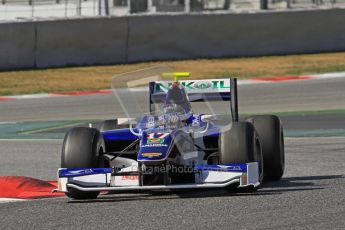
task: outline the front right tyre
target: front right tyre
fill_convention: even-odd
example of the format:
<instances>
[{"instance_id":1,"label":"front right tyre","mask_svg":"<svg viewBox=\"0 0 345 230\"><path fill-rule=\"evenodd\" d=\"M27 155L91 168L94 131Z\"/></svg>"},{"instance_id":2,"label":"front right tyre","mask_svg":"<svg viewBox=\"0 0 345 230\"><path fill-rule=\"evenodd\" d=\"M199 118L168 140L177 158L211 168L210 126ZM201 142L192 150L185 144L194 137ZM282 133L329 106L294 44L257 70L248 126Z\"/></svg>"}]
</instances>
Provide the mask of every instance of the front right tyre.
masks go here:
<instances>
[{"instance_id":1,"label":"front right tyre","mask_svg":"<svg viewBox=\"0 0 345 230\"><path fill-rule=\"evenodd\" d=\"M80 127L76 127L78 128L73 128L66 133L63 143L61 158L61 168L97 168L103 166L103 158L102 156L105 149L104 141L102 136L100 132L96 129L92 128ZM67 196L74 199L95 199L99 194L99 192L86 192L77 190L72 188L68 188Z\"/></svg>"}]
</instances>

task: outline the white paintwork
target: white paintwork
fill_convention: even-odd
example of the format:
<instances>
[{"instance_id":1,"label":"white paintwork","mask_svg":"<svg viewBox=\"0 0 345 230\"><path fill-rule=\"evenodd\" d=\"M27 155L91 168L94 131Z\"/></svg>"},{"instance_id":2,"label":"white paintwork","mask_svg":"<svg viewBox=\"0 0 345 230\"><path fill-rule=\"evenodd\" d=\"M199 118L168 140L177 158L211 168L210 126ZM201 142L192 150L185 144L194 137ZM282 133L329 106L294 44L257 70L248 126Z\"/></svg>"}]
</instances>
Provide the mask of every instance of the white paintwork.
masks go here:
<instances>
[{"instance_id":1,"label":"white paintwork","mask_svg":"<svg viewBox=\"0 0 345 230\"><path fill-rule=\"evenodd\" d=\"M111 179L110 185L113 186L139 186L139 183L138 176L112 176ZM118 172L120 173L129 172L133 172L138 173L138 164L136 161L132 160L133 162L131 166L124 168L123 168Z\"/></svg>"},{"instance_id":2,"label":"white paintwork","mask_svg":"<svg viewBox=\"0 0 345 230\"><path fill-rule=\"evenodd\" d=\"M241 177L243 173L239 173L220 171L203 171L201 175L201 181L205 183L220 183L226 181L228 181L234 178L239 178Z\"/></svg>"},{"instance_id":3,"label":"white paintwork","mask_svg":"<svg viewBox=\"0 0 345 230\"><path fill-rule=\"evenodd\" d=\"M199 188L222 188L234 183L240 183L240 187L252 186L256 187L260 185L258 173L258 165L257 161L252 163L247 163L247 172L237 172L215 171L202 171L201 174L196 174L196 179L197 183L189 184L149 186L139 186L139 181L137 176L111 176L111 174L100 174L68 178L59 178L59 184L58 191L66 192L68 186L83 191L117 191L150 190L184 189ZM120 172L135 172L132 166L120 170ZM78 183L76 185L72 182ZM88 187L81 187L86 186Z\"/></svg>"},{"instance_id":4,"label":"white paintwork","mask_svg":"<svg viewBox=\"0 0 345 230\"><path fill-rule=\"evenodd\" d=\"M215 115L202 115L201 117L201 121L205 122L208 121L212 121L217 120L217 116Z\"/></svg>"},{"instance_id":5,"label":"white paintwork","mask_svg":"<svg viewBox=\"0 0 345 230\"><path fill-rule=\"evenodd\" d=\"M229 181L225 183L216 183L194 184L188 184L174 185L160 186L138 186L116 187L89 187L87 188L72 184L67 184L67 186L73 188L77 189L81 191L140 191L149 190L147 191L154 190L163 190L184 189L192 189L213 188L221 188L226 187L234 183L239 183L239 179L235 177L235 179Z\"/></svg>"},{"instance_id":6,"label":"white paintwork","mask_svg":"<svg viewBox=\"0 0 345 230\"><path fill-rule=\"evenodd\" d=\"M254 184L258 182L259 180L258 167L258 163L254 162L252 163L247 163L247 172L248 184Z\"/></svg>"},{"instance_id":7,"label":"white paintwork","mask_svg":"<svg viewBox=\"0 0 345 230\"><path fill-rule=\"evenodd\" d=\"M66 192L67 190L66 183L67 185L68 179L69 178L59 178L58 176L58 186L57 191L61 191Z\"/></svg>"},{"instance_id":8,"label":"white paintwork","mask_svg":"<svg viewBox=\"0 0 345 230\"><path fill-rule=\"evenodd\" d=\"M100 187L109 186L111 181L111 174L109 173L107 174L99 174L83 176L66 178L65 177L61 178L58 179L58 189L53 191L56 191L67 192L67 187L66 187L68 183L76 183L83 186L89 186Z\"/></svg>"},{"instance_id":9,"label":"white paintwork","mask_svg":"<svg viewBox=\"0 0 345 230\"><path fill-rule=\"evenodd\" d=\"M139 183L138 176L113 176L111 179L111 186L124 186L122 187L131 186L139 186Z\"/></svg>"}]
</instances>

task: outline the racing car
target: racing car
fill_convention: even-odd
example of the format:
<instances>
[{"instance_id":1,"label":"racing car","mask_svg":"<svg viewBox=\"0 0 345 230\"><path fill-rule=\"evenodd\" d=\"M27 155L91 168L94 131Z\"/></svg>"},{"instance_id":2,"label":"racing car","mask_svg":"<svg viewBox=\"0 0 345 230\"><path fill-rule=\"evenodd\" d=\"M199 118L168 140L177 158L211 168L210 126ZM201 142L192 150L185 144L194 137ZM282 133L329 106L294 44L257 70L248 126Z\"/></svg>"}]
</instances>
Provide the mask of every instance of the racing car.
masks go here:
<instances>
[{"instance_id":1,"label":"racing car","mask_svg":"<svg viewBox=\"0 0 345 230\"><path fill-rule=\"evenodd\" d=\"M161 73L162 76L172 76L174 80L162 81L152 81L148 83L149 113L143 114L137 118L128 117L106 120L99 129L90 127L79 127L73 128L66 133L63 143L61 158L61 166L58 170L58 191L64 192L69 197L75 199L95 199L103 191L119 192L128 191L165 191L189 189L205 189L214 188L225 189L232 192L239 188L244 188L248 191L255 191L264 181L273 180L278 180L283 176L285 163L283 127L279 117L272 115L256 115L240 121L238 113L238 101L237 78L199 80L182 80L178 78L188 77L190 73ZM203 114L212 102L222 102L229 115L217 114L217 109L211 109L212 114ZM136 106L126 101L134 94L122 98L120 105L127 110ZM197 106L201 113L196 113L192 104L196 102L205 104ZM122 89L116 93L117 98L122 91L131 91Z\"/></svg>"}]
</instances>

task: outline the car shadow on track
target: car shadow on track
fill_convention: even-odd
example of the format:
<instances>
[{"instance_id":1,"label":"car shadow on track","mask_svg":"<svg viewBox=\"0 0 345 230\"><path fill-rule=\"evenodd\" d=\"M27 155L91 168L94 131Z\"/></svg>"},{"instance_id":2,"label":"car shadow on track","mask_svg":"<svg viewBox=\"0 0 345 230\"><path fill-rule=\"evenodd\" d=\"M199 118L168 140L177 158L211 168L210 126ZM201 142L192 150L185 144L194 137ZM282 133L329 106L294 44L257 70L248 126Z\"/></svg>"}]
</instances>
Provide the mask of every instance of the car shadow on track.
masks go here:
<instances>
[{"instance_id":1,"label":"car shadow on track","mask_svg":"<svg viewBox=\"0 0 345 230\"><path fill-rule=\"evenodd\" d=\"M230 193L225 190L193 190L195 191L173 192L168 191L166 192L155 192L151 193L131 194L112 194L101 196L94 200L69 200L68 203L92 203L113 202L125 201L148 200L166 200L181 199L200 198L204 198L232 196L254 196L271 195L271 193L264 192L262 193Z\"/></svg>"},{"instance_id":2,"label":"car shadow on track","mask_svg":"<svg viewBox=\"0 0 345 230\"><path fill-rule=\"evenodd\" d=\"M294 177L285 177L278 181L264 183L262 187L258 191L254 192L249 192L243 189L241 190L237 190L233 192L229 192L224 189L193 190L187 190L175 192L170 191L145 193L116 193L100 196L94 200L70 200L67 202L73 204L76 203L94 203L127 201L144 200L161 200L178 199L205 198L240 196L259 196L276 195L280 195L286 192L302 191L313 190L319 190L324 189L324 186L317 185L312 181L327 180L331 180L335 179L344 178L344 175L328 175L326 176L316 176Z\"/></svg>"},{"instance_id":3,"label":"car shadow on track","mask_svg":"<svg viewBox=\"0 0 345 230\"><path fill-rule=\"evenodd\" d=\"M320 185L315 181L331 180L343 178L345 177L342 175L323 175L321 176L313 176L291 177L283 177L281 180L268 182L263 184L262 189L262 191L269 192L283 192L296 191L317 190L324 189L325 187L324 185Z\"/></svg>"}]
</instances>

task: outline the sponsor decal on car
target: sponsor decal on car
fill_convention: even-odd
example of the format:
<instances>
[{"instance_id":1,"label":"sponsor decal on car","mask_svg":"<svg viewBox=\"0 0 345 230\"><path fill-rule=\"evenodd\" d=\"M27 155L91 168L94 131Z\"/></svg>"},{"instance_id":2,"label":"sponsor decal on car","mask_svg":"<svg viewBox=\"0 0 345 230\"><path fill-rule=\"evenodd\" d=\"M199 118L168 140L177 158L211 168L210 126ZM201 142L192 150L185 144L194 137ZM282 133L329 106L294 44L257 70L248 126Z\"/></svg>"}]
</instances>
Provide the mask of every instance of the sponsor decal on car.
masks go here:
<instances>
[{"instance_id":1,"label":"sponsor decal on car","mask_svg":"<svg viewBox=\"0 0 345 230\"><path fill-rule=\"evenodd\" d=\"M162 155L162 153L143 153L142 156L145 157L158 157Z\"/></svg>"},{"instance_id":2,"label":"sponsor decal on car","mask_svg":"<svg viewBox=\"0 0 345 230\"><path fill-rule=\"evenodd\" d=\"M230 88L230 80L226 79L220 79L222 80L216 79L211 79L209 80L180 80L179 82L184 86L187 91L196 92L208 91L219 92L228 91ZM157 81L155 85L154 92L156 93L163 92L167 92L167 90L171 87L172 83L172 82Z\"/></svg>"},{"instance_id":3,"label":"sponsor decal on car","mask_svg":"<svg viewBox=\"0 0 345 230\"><path fill-rule=\"evenodd\" d=\"M158 132L156 133L148 133L147 135L147 139L146 144L147 146L151 146L155 144L163 144L165 142L165 138L170 135L168 134L170 133L162 133ZM156 147L162 147L160 146L153 146Z\"/></svg>"},{"instance_id":4,"label":"sponsor decal on car","mask_svg":"<svg viewBox=\"0 0 345 230\"><path fill-rule=\"evenodd\" d=\"M241 171L242 170L241 166L234 166L220 165L216 165L221 169L228 170L226 169L237 171Z\"/></svg>"},{"instance_id":5,"label":"sponsor decal on car","mask_svg":"<svg viewBox=\"0 0 345 230\"><path fill-rule=\"evenodd\" d=\"M122 175L122 180L138 180L139 176L138 178L138 175L124 175L123 177Z\"/></svg>"},{"instance_id":6,"label":"sponsor decal on car","mask_svg":"<svg viewBox=\"0 0 345 230\"><path fill-rule=\"evenodd\" d=\"M169 135L169 133L162 133L159 132L155 133L151 133L147 134L147 139L163 139Z\"/></svg>"},{"instance_id":7,"label":"sponsor decal on car","mask_svg":"<svg viewBox=\"0 0 345 230\"><path fill-rule=\"evenodd\" d=\"M155 144L160 143L158 144L164 143L164 138L154 138L150 139L147 139L147 144Z\"/></svg>"},{"instance_id":8,"label":"sponsor decal on car","mask_svg":"<svg viewBox=\"0 0 345 230\"><path fill-rule=\"evenodd\" d=\"M143 147L168 147L168 145L166 144L159 144L153 143L155 144L147 144L140 146Z\"/></svg>"}]
</instances>

